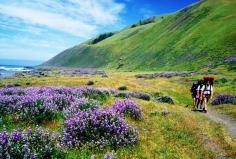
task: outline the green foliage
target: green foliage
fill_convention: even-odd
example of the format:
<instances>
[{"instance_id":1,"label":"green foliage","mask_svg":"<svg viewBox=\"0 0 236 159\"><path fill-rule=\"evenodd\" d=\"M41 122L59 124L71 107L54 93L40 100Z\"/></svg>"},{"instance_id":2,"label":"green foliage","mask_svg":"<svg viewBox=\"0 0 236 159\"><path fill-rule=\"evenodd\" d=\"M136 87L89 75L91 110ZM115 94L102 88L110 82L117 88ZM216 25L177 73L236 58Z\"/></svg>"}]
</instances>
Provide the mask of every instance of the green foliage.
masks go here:
<instances>
[{"instance_id":1,"label":"green foliage","mask_svg":"<svg viewBox=\"0 0 236 159\"><path fill-rule=\"evenodd\" d=\"M110 37L107 33L95 39L94 45L88 45L84 43L67 50L45 63L45 65L58 66L87 67L97 67L110 69L133 70L197 70L203 68L214 68L221 64L225 65L229 65L229 69L234 70L235 65L224 62L224 58L234 54L236 49L235 42L235 36L236 18L235 14L236 6L236 1L227 1L227 3L222 0L206 0L195 4L173 14L167 15L160 17L156 17L155 22L149 23L145 25L135 25L132 27L128 27ZM142 24L147 22L141 22Z\"/></svg>"},{"instance_id":2,"label":"green foliage","mask_svg":"<svg viewBox=\"0 0 236 159\"><path fill-rule=\"evenodd\" d=\"M131 29L132 28L142 25L145 25L150 23L154 23L155 22L155 18L157 17L154 16L143 20L140 20L138 23L131 25Z\"/></svg>"},{"instance_id":3,"label":"green foliage","mask_svg":"<svg viewBox=\"0 0 236 159\"><path fill-rule=\"evenodd\" d=\"M103 40L105 40L105 39L110 37L114 35L116 33L110 32L108 33L104 33L100 35L96 38L91 41L91 44L95 44Z\"/></svg>"}]
</instances>

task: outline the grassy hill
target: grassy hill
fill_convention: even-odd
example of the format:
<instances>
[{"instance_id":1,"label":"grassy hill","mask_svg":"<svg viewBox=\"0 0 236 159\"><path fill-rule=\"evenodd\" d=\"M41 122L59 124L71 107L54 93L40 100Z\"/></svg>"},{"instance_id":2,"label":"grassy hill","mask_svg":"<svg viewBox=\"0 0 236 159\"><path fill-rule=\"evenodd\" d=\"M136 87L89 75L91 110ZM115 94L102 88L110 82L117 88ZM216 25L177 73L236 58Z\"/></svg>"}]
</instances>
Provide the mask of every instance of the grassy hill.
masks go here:
<instances>
[{"instance_id":1,"label":"grassy hill","mask_svg":"<svg viewBox=\"0 0 236 159\"><path fill-rule=\"evenodd\" d=\"M56 56L42 65L46 66L57 66L80 67L91 67L112 69L131 70L194 70L207 67L212 68L222 64L228 66L232 67L233 63L225 62L225 58L236 54L236 0L204 0L192 5L175 13L155 18L153 23L152 19L147 22L143 21L125 28L119 32L102 35L94 39L89 40L72 48L66 50Z\"/></svg>"}]
</instances>

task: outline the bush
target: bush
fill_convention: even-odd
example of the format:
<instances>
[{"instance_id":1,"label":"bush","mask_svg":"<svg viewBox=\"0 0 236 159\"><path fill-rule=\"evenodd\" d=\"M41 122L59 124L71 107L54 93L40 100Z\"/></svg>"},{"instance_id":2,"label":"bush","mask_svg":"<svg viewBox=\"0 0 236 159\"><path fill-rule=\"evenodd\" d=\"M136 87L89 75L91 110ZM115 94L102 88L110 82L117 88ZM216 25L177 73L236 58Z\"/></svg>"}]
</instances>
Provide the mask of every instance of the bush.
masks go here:
<instances>
[{"instance_id":1,"label":"bush","mask_svg":"<svg viewBox=\"0 0 236 159\"><path fill-rule=\"evenodd\" d=\"M151 17L143 20L140 20L139 23L140 25L144 25L155 22L155 17Z\"/></svg>"},{"instance_id":2,"label":"bush","mask_svg":"<svg viewBox=\"0 0 236 159\"><path fill-rule=\"evenodd\" d=\"M123 91L121 90L127 90L127 86L122 86L118 87L118 91L119 90Z\"/></svg>"},{"instance_id":3,"label":"bush","mask_svg":"<svg viewBox=\"0 0 236 159\"><path fill-rule=\"evenodd\" d=\"M212 105L228 104L236 104L236 96L235 95L221 94L222 95L218 95L212 102Z\"/></svg>"},{"instance_id":4,"label":"bush","mask_svg":"<svg viewBox=\"0 0 236 159\"><path fill-rule=\"evenodd\" d=\"M155 22L155 16L149 18L142 20L140 20L137 24L133 24L129 27L133 28L141 25L144 25Z\"/></svg>"},{"instance_id":5,"label":"bush","mask_svg":"<svg viewBox=\"0 0 236 159\"><path fill-rule=\"evenodd\" d=\"M92 81L88 81L87 80L86 85L94 85L94 82Z\"/></svg>"},{"instance_id":6,"label":"bush","mask_svg":"<svg viewBox=\"0 0 236 159\"><path fill-rule=\"evenodd\" d=\"M105 90L99 89L95 89L90 88L86 89L83 93L83 95L87 98L101 101L105 101L109 98L110 94L110 93L109 91L104 89Z\"/></svg>"},{"instance_id":7,"label":"bush","mask_svg":"<svg viewBox=\"0 0 236 159\"><path fill-rule=\"evenodd\" d=\"M223 77L223 78L218 79L214 82L219 83L227 83L229 81L227 79Z\"/></svg>"},{"instance_id":8,"label":"bush","mask_svg":"<svg viewBox=\"0 0 236 159\"><path fill-rule=\"evenodd\" d=\"M83 111L90 109L97 109L99 106L100 105L96 102L92 100L89 100L85 98L79 98L78 100L77 98L69 108L64 110L64 116L66 117L70 117L77 114L78 112Z\"/></svg>"},{"instance_id":9,"label":"bush","mask_svg":"<svg viewBox=\"0 0 236 159\"><path fill-rule=\"evenodd\" d=\"M61 145L65 145L68 147L74 147L87 146L100 149L107 146L111 146L115 148L126 145L136 144L138 135L137 130L128 125L127 122L114 113L110 111L100 110L90 110L86 111L80 111L77 115L70 118L65 121L65 128L63 131L61 138Z\"/></svg>"},{"instance_id":10,"label":"bush","mask_svg":"<svg viewBox=\"0 0 236 159\"><path fill-rule=\"evenodd\" d=\"M155 99L159 102L171 104L174 104L174 102L172 98L168 96L160 96Z\"/></svg>"},{"instance_id":11,"label":"bush","mask_svg":"<svg viewBox=\"0 0 236 159\"><path fill-rule=\"evenodd\" d=\"M56 106L50 103L46 103L47 97L33 94L32 95L28 95L23 97L16 105L16 111L18 112L20 120L29 120L32 122L40 123L44 120L50 120L54 118L56 114L55 114L57 109Z\"/></svg>"},{"instance_id":12,"label":"bush","mask_svg":"<svg viewBox=\"0 0 236 159\"><path fill-rule=\"evenodd\" d=\"M114 96L117 97L124 98L128 98L132 97L140 99L149 101L151 99L151 95L147 93L139 92L132 92L126 91L122 92L119 91L115 92L114 91Z\"/></svg>"},{"instance_id":13,"label":"bush","mask_svg":"<svg viewBox=\"0 0 236 159\"><path fill-rule=\"evenodd\" d=\"M115 101L113 105L112 106L113 111L114 111L119 114L125 115L126 116L130 116L132 118L137 120L142 118L142 110L139 108L137 103L131 100L127 99L123 100L119 100Z\"/></svg>"},{"instance_id":14,"label":"bush","mask_svg":"<svg viewBox=\"0 0 236 159\"><path fill-rule=\"evenodd\" d=\"M110 32L109 33L105 33L100 35L96 38L91 41L91 44L95 44L103 40L105 40L105 39L110 37L114 35L116 33Z\"/></svg>"},{"instance_id":15,"label":"bush","mask_svg":"<svg viewBox=\"0 0 236 159\"><path fill-rule=\"evenodd\" d=\"M130 93L130 96L133 97L140 99L149 101L151 99L151 95L147 93L139 92L134 92Z\"/></svg>"},{"instance_id":16,"label":"bush","mask_svg":"<svg viewBox=\"0 0 236 159\"><path fill-rule=\"evenodd\" d=\"M15 106L20 97L17 95L7 96L3 95L1 96L0 94L0 114L1 116L13 113L15 109Z\"/></svg>"},{"instance_id":17,"label":"bush","mask_svg":"<svg viewBox=\"0 0 236 159\"><path fill-rule=\"evenodd\" d=\"M84 97L97 100L104 101L108 99L110 95L110 93L108 90L96 89L88 87L36 87L20 88L12 87L10 88L0 88L0 114L5 115L14 113L18 119L25 120L30 119L31 122L41 123L43 119L44 120L50 120L56 117L58 112L63 111L61 110L67 109L76 102L76 99ZM93 106L86 104L82 106L81 105L81 109L86 109Z\"/></svg>"},{"instance_id":18,"label":"bush","mask_svg":"<svg viewBox=\"0 0 236 159\"><path fill-rule=\"evenodd\" d=\"M48 132L43 130L40 128L36 128L35 132L34 130L28 129L22 132L22 131L16 129L11 132L11 134L8 134L6 130L3 130L0 134L0 158L42 158L40 159L47 158L64 158L64 152L55 146L56 144L52 139L52 135Z\"/></svg>"}]
</instances>

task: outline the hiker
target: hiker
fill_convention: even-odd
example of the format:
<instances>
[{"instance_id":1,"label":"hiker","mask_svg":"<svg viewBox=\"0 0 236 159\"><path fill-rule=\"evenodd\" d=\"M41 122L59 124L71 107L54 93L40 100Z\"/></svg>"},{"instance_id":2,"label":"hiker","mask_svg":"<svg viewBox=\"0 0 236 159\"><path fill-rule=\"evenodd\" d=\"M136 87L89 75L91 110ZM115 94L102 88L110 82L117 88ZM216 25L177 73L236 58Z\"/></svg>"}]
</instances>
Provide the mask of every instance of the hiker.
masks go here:
<instances>
[{"instance_id":1,"label":"hiker","mask_svg":"<svg viewBox=\"0 0 236 159\"><path fill-rule=\"evenodd\" d=\"M197 109L202 109L203 101L203 97L204 85L204 81L202 80L200 80L198 86L197 90L197 94L196 99L197 99L196 104Z\"/></svg>"},{"instance_id":2,"label":"hiker","mask_svg":"<svg viewBox=\"0 0 236 159\"><path fill-rule=\"evenodd\" d=\"M199 84L199 80L194 82L193 82L192 86L190 90L192 98L193 104L192 102L193 106L192 109L195 110L196 110L197 96L198 89L197 91Z\"/></svg>"},{"instance_id":3,"label":"hiker","mask_svg":"<svg viewBox=\"0 0 236 159\"><path fill-rule=\"evenodd\" d=\"M203 89L204 105L203 112L206 113L207 113L207 109L209 100L212 99L213 93L213 80L215 80L211 77L204 77L204 84Z\"/></svg>"}]
</instances>

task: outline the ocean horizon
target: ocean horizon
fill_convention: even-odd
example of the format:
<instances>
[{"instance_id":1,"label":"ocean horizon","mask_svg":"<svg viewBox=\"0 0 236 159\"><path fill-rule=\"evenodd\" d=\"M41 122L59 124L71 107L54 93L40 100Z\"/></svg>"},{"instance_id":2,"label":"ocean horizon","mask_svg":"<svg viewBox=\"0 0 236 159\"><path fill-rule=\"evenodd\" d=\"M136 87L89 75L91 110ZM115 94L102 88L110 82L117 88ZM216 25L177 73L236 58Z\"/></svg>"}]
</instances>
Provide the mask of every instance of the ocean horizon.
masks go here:
<instances>
[{"instance_id":1,"label":"ocean horizon","mask_svg":"<svg viewBox=\"0 0 236 159\"><path fill-rule=\"evenodd\" d=\"M39 65L42 63L43 63L43 61L35 60L27 60L11 59L0 59L0 66L16 66L27 67L31 67Z\"/></svg>"},{"instance_id":2,"label":"ocean horizon","mask_svg":"<svg viewBox=\"0 0 236 159\"><path fill-rule=\"evenodd\" d=\"M27 60L23 60L7 59L0 59L0 77L5 77L13 75L18 72L27 71L29 71L34 68L33 67L38 65L42 63L42 61Z\"/></svg>"}]
</instances>

